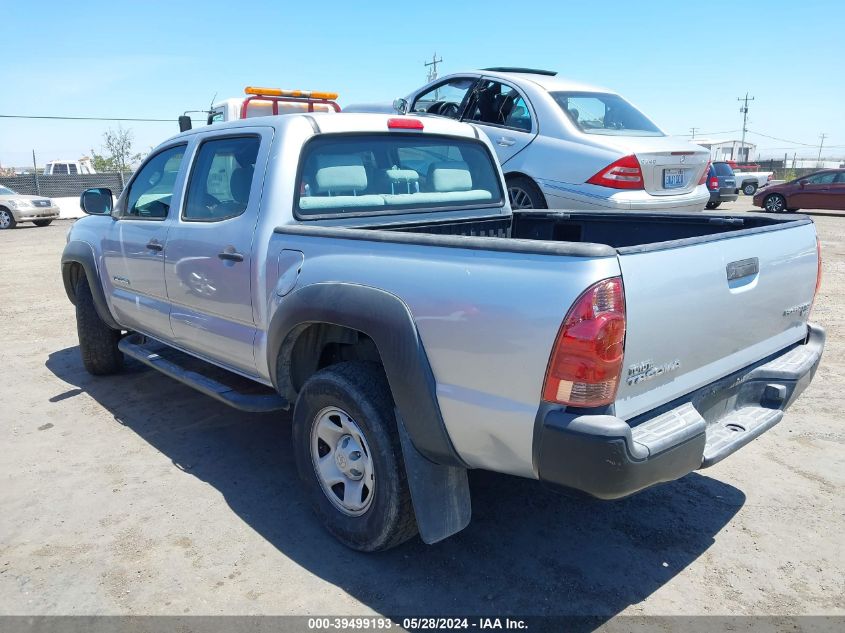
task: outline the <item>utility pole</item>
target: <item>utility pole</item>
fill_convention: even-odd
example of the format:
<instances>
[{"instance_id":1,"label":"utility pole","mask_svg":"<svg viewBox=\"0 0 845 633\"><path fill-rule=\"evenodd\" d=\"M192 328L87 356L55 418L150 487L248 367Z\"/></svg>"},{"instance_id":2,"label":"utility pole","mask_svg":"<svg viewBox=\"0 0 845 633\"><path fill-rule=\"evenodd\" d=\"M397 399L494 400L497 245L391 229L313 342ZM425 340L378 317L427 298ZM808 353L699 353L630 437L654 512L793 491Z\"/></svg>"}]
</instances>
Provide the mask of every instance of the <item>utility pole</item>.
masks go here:
<instances>
[{"instance_id":1,"label":"utility pole","mask_svg":"<svg viewBox=\"0 0 845 633\"><path fill-rule=\"evenodd\" d=\"M823 144L825 139L827 135L823 132L820 136L820 140L819 151L817 161L817 166L821 168L821 156Z\"/></svg>"},{"instance_id":2,"label":"utility pole","mask_svg":"<svg viewBox=\"0 0 845 633\"><path fill-rule=\"evenodd\" d=\"M700 128L695 127L691 127L690 129L692 136L692 140L693 138L694 140L696 131L700 129Z\"/></svg>"},{"instance_id":3,"label":"utility pole","mask_svg":"<svg viewBox=\"0 0 845 633\"><path fill-rule=\"evenodd\" d=\"M437 69L437 64L443 61L442 56L439 60L435 51L431 62L427 62L423 65L429 68L428 72L427 81L430 82L438 78Z\"/></svg>"},{"instance_id":4,"label":"utility pole","mask_svg":"<svg viewBox=\"0 0 845 633\"><path fill-rule=\"evenodd\" d=\"M740 109L740 112L743 113L743 117L742 138L740 150L740 156L745 148L745 140L747 129L748 102L754 100L754 97L749 97L747 92L745 97L738 97L737 100L743 102L743 104ZM748 153L746 149L745 154L745 162L748 162Z\"/></svg>"},{"instance_id":5,"label":"utility pole","mask_svg":"<svg viewBox=\"0 0 845 633\"><path fill-rule=\"evenodd\" d=\"M33 176L35 185L36 195L41 195L39 182L38 177L36 161L36 155L34 149L32 150L33 166Z\"/></svg>"}]
</instances>

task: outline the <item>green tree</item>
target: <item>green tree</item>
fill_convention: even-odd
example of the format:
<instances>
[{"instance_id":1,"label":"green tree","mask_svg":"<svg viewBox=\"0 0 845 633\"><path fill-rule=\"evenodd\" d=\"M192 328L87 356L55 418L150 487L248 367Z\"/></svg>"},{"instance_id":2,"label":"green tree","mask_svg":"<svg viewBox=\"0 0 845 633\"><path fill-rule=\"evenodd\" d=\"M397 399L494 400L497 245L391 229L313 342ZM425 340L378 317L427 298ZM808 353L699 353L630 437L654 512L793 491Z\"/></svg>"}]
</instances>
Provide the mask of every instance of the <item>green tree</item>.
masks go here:
<instances>
[{"instance_id":1,"label":"green tree","mask_svg":"<svg viewBox=\"0 0 845 633\"><path fill-rule=\"evenodd\" d=\"M132 163L140 160L144 154L132 152L133 134L131 129L124 129L120 125L115 129L109 128L103 135L104 142L103 147L105 153L99 154L92 149L92 164L98 172L118 171L123 172L129 171Z\"/></svg>"}]
</instances>

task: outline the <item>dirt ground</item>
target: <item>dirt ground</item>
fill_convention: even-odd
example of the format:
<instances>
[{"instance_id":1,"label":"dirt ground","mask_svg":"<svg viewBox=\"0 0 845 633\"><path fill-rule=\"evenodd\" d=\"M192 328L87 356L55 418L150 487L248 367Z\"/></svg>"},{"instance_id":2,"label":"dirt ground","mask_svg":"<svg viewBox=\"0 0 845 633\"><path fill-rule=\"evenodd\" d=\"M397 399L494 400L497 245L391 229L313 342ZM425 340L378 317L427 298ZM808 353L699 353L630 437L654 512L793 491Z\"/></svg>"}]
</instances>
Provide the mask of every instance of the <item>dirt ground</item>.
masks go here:
<instances>
[{"instance_id":1,"label":"dirt ground","mask_svg":"<svg viewBox=\"0 0 845 633\"><path fill-rule=\"evenodd\" d=\"M845 214L814 213L824 250L824 280L812 317L828 330L827 348L815 381L777 427L721 464L622 501L606 503L568 498L544 490L536 482L473 471L473 521L465 532L432 547L415 540L383 555L361 555L345 549L324 532L301 493L290 451L289 416L241 414L135 363L116 377L94 378L85 373L79 357L73 311L63 292L58 263L70 222L0 232L0 381L0 614L529 614L650 615L845 614L845 431L842 420L845 395ZM742 198L727 210L748 209Z\"/></svg>"}]
</instances>

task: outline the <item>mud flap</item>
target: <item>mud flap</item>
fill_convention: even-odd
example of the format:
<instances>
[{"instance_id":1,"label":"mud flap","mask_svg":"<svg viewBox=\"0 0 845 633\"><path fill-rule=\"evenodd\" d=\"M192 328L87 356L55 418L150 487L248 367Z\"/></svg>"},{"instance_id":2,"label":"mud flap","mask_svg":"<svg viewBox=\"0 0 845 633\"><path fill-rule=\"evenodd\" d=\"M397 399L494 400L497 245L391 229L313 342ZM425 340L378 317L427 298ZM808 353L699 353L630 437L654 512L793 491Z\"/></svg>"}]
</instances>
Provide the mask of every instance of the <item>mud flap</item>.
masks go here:
<instances>
[{"instance_id":1,"label":"mud flap","mask_svg":"<svg viewBox=\"0 0 845 633\"><path fill-rule=\"evenodd\" d=\"M420 454L414 446L403 422L398 409L395 413L398 426L409 487L420 536L425 543L432 544L442 540L462 530L469 524L471 517L471 503L466 469L460 467L439 465L430 461Z\"/></svg>"}]
</instances>

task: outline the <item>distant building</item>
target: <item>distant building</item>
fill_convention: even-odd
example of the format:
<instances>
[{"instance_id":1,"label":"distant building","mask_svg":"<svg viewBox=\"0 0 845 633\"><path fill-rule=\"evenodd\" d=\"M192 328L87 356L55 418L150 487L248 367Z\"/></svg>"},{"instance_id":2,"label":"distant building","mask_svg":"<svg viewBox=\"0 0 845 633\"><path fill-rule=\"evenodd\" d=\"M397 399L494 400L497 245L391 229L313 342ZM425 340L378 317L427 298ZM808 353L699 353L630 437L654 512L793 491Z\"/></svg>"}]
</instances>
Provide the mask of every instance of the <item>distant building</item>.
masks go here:
<instances>
[{"instance_id":1,"label":"distant building","mask_svg":"<svg viewBox=\"0 0 845 633\"><path fill-rule=\"evenodd\" d=\"M752 162L756 160L756 145L747 141L743 142L735 139L731 140L722 140L702 138L691 138L691 142L709 149L712 161L718 161L733 160L742 163Z\"/></svg>"}]
</instances>

